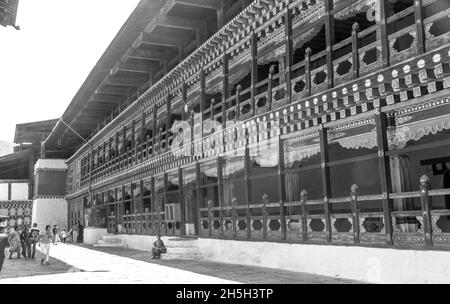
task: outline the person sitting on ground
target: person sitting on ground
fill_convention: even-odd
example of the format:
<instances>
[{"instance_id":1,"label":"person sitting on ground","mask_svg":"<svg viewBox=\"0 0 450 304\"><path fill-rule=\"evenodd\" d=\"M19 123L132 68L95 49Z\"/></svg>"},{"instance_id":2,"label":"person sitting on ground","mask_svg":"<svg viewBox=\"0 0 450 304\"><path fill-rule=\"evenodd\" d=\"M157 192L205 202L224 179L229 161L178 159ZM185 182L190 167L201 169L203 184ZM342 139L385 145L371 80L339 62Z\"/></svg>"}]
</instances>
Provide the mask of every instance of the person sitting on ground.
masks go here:
<instances>
[{"instance_id":1,"label":"person sitting on ground","mask_svg":"<svg viewBox=\"0 0 450 304\"><path fill-rule=\"evenodd\" d=\"M13 252L17 254L17 259L20 259L21 251L21 242L19 233L18 233L14 227L11 227L10 229L9 238L10 248L9 250L10 254L9 259L12 259Z\"/></svg>"},{"instance_id":2,"label":"person sitting on ground","mask_svg":"<svg viewBox=\"0 0 450 304\"><path fill-rule=\"evenodd\" d=\"M158 235L156 240L153 245L152 252L152 259L159 259L161 258L161 254L167 252L166 248L160 236Z\"/></svg>"}]
</instances>

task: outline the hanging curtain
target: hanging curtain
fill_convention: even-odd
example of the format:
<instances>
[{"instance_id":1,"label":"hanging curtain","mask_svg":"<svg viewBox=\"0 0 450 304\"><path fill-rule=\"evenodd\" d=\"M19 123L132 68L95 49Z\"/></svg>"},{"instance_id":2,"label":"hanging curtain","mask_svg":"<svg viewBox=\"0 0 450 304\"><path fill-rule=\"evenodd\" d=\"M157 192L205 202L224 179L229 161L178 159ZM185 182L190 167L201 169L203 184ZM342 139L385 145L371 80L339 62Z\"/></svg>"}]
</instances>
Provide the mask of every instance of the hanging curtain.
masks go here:
<instances>
[{"instance_id":1,"label":"hanging curtain","mask_svg":"<svg viewBox=\"0 0 450 304\"><path fill-rule=\"evenodd\" d=\"M409 157L405 155L399 154L401 155L392 156L390 159L390 164L392 185L392 189L394 193L399 192L408 192L412 191L412 188L410 180L409 167ZM399 227L402 232L417 232L418 229L417 224L417 219L414 217L397 217L396 221ZM399 211L408 211L413 210L413 203L412 198L399 199L393 199L394 210Z\"/></svg>"},{"instance_id":2,"label":"hanging curtain","mask_svg":"<svg viewBox=\"0 0 450 304\"><path fill-rule=\"evenodd\" d=\"M234 184L232 183L224 183L223 186L224 206L230 206L231 204L232 199L234 195ZM231 210L225 210L225 216L231 216Z\"/></svg>"}]
</instances>

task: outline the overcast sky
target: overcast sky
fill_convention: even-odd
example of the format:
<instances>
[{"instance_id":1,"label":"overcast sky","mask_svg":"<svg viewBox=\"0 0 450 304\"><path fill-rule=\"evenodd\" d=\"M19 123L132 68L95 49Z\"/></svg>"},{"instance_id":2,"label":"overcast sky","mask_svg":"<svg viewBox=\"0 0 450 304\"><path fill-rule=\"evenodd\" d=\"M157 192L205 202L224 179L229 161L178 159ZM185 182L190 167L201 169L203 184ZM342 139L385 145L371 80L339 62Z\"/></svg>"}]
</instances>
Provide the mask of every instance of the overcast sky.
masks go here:
<instances>
[{"instance_id":1,"label":"overcast sky","mask_svg":"<svg viewBox=\"0 0 450 304\"><path fill-rule=\"evenodd\" d=\"M0 139L13 142L15 125L21 123L58 118L60 117L104 51L138 3L138 0L20 0L17 19L17 23L22 29L18 31L11 27L5 28L0 26Z\"/></svg>"}]
</instances>

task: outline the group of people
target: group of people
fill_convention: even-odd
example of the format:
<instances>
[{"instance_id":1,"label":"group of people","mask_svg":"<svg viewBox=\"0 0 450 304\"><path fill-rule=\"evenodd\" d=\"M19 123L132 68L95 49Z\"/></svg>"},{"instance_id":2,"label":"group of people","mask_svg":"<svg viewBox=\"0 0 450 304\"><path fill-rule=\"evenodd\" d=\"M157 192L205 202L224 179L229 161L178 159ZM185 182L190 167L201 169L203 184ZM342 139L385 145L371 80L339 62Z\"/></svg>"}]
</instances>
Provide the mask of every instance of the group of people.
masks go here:
<instances>
[{"instance_id":1,"label":"group of people","mask_svg":"<svg viewBox=\"0 0 450 304\"><path fill-rule=\"evenodd\" d=\"M30 227L19 220L17 225L8 229L4 226L0 226L0 273L1 271L8 247L9 249L9 259L13 259L14 255L16 255L16 259L20 259L22 255L26 259L35 259L36 251L36 245L38 244L41 249L43 256L41 260L41 264L49 265L50 244L57 245L59 241L65 243L69 236L71 236L73 242L79 243L83 241L83 233L84 227L79 222L73 226L68 233L64 227L61 232L55 224L52 229L48 224L42 234L35 223Z\"/></svg>"}]
</instances>

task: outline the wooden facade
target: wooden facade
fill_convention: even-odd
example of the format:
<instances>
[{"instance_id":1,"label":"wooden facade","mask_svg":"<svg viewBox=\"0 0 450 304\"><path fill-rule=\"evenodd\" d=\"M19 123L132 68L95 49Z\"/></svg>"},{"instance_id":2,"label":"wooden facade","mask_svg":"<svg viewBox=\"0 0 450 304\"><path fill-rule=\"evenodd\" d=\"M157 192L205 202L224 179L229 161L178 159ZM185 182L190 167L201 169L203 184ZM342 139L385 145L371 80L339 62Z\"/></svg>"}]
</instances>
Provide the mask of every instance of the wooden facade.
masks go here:
<instances>
[{"instance_id":1,"label":"wooden facade","mask_svg":"<svg viewBox=\"0 0 450 304\"><path fill-rule=\"evenodd\" d=\"M73 206L84 206L94 224L107 226L111 232L154 235L197 235L201 237L272 241L419 247L450 246L450 136L450 4L446 1L299 0L269 1L255 0L103 127L94 132L88 141L69 158L68 199ZM95 217L97 208L105 219Z\"/></svg>"}]
</instances>

